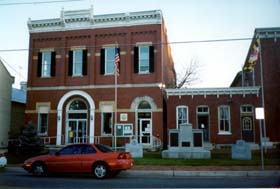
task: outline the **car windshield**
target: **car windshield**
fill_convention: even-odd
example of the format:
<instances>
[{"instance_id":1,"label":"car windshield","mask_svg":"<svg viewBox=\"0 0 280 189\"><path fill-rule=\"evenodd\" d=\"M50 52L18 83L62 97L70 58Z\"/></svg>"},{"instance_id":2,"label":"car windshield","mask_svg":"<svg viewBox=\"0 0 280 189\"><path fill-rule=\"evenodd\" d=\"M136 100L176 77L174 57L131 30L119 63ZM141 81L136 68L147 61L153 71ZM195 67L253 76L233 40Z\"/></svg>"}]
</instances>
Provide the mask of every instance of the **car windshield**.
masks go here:
<instances>
[{"instance_id":1,"label":"car windshield","mask_svg":"<svg viewBox=\"0 0 280 189\"><path fill-rule=\"evenodd\" d=\"M98 149L99 150L104 153L110 152L114 152L110 149L111 148L102 144L97 144L95 145Z\"/></svg>"}]
</instances>

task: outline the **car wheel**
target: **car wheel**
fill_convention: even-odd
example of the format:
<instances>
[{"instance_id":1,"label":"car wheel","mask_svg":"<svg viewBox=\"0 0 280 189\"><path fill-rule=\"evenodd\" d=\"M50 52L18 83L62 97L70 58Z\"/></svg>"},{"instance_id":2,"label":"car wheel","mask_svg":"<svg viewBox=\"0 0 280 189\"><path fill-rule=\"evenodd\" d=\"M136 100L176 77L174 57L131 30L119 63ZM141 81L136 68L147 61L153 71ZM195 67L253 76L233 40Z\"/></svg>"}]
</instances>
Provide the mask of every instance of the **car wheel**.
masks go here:
<instances>
[{"instance_id":1,"label":"car wheel","mask_svg":"<svg viewBox=\"0 0 280 189\"><path fill-rule=\"evenodd\" d=\"M96 164L93 168L93 174L96 178L101 179L105 178L108 174L108 169L106 164L102 163L100 163Z\"/></svg>"},{"instance_id":2,"label":"car wheel","mask_svg":"<svg viewBox=\"0 0 280 189\"><path fill-rule=\"evenodd\" d=\"M40 162L36 162L38 163L34 163L34 165L32 167L32 174L35 176L45 176L47 172L46 170L46 166L42 163Z\"/></svg>"}]
</instances>

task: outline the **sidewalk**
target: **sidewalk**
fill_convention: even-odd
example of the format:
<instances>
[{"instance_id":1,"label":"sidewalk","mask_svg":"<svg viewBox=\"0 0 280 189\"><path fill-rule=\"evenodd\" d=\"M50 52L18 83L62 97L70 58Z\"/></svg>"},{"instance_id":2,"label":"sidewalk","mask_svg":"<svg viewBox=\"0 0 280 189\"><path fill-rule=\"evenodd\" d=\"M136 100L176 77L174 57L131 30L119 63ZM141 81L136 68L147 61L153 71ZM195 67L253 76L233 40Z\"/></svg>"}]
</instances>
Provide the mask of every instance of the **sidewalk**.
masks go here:
<instances>
[{"instance_id":1,"label":"sidewalk","mask_svg":"<svg viewBox=\"0 0 280 189\"><path fill-rule=\"evenodd\" d=\"M121 175L128 176L157 176L180 177L200 177L198 176L205 177L225 177L223 176L238 177L280 177L280 166L265 166L265 170L262 171L260 166L226 166L228 167L222 166L142 166L136 165L130 170L124 171Z\"/></svg>"},{"instance_id":2,"label":"sidewalk","mask_svg":"<svg viewBox=\"0 0 280 189\"><path fill-rule=\"evenodd\" d=\"M279 177L280 180L280 166L264 166L265 170L262 171L260 166L149 166L135 165L132 169L120 172L122 176L135 177L165 176L166 177ZM22 169L20 164L8 164L7 167L18 169Z\"/></svg>"}]
</instances>

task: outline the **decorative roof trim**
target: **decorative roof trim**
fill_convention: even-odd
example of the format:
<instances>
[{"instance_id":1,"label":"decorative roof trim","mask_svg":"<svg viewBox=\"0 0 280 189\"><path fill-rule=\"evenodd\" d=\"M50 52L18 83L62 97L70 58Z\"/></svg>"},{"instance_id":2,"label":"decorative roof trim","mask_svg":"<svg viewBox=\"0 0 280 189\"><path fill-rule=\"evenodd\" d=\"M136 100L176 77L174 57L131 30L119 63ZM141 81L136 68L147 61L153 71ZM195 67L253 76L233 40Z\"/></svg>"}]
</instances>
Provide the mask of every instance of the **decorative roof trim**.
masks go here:
<instances>
[{"instance_id":1,"label":"decorative roof trim","mask_svg":"<svg viewBox=\"0 0 280 189\"><path fill-rule=\"evenodd\" d=\"M65 11L62 9L61 13L60 18L49 19L39 20L32 20L29 18L27 25L30 33L34 33L56 31L62 31L82 29L86 29L105 28L112 27L129 26L151 24L162 24L162 14L161 10L156 10L136 12L121 13L100 15L93 15L93 7L89 8L91 9L69 11Z\"/></svg>"},{"instance_id":2,"label":"decorative roof trim","mask_svg":"<svg viewBox=\"0 0 280 189\"><path fill-rule=\"evenodd\" d=\"M253 94L254 95L259 96L260 87L232 87L228 88L197 88L177 89L168 89L164 90L166 91L167 98L170 96L180 96L178 97L185 96L192 96L192 98L199 95L201 96L203 95L205 99L208 96L213 95L217 96L218 99L220 95L230 95L231 98L233 94L234 95L243 95L243 98L244 96Z\"/></svg>"},{"instance_id":3,"label":"decorative roof trim","mask_svg":"<svg viewBox=\"0 0 280 189\"><path fill-rule=\"evenodd\" d=\"M255 38L279 38L280 36L280 28L278 27L274 27L276 28L256 28L255 31Z\"/></svg>"}]
</instances>

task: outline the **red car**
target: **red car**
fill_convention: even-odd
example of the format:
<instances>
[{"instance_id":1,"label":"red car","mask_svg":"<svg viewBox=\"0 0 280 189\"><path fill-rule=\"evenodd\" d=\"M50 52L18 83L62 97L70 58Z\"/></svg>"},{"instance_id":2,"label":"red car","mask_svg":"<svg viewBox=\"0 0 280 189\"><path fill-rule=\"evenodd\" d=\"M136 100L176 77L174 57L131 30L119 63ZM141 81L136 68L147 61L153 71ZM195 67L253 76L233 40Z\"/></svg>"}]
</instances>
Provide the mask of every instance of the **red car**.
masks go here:
<instances>
[{"instance_id":1,"label":"red car","mask_svg":"<svg viewBox=\"0 0 280 189\"><path fill-rule=\"evenodd\" d=\"M60 150L54 154L43 155L34 157L26 160L22 166L25 170L31 173L36 176L42 176L48 173L91 173L97 178L103 179L109 175L117 175L120 171L129 169L133 167L133 161L129 152L114 152L109 148L104 145L100 144L74 144L65 147Z\"/></svg>"}]
</instances>

